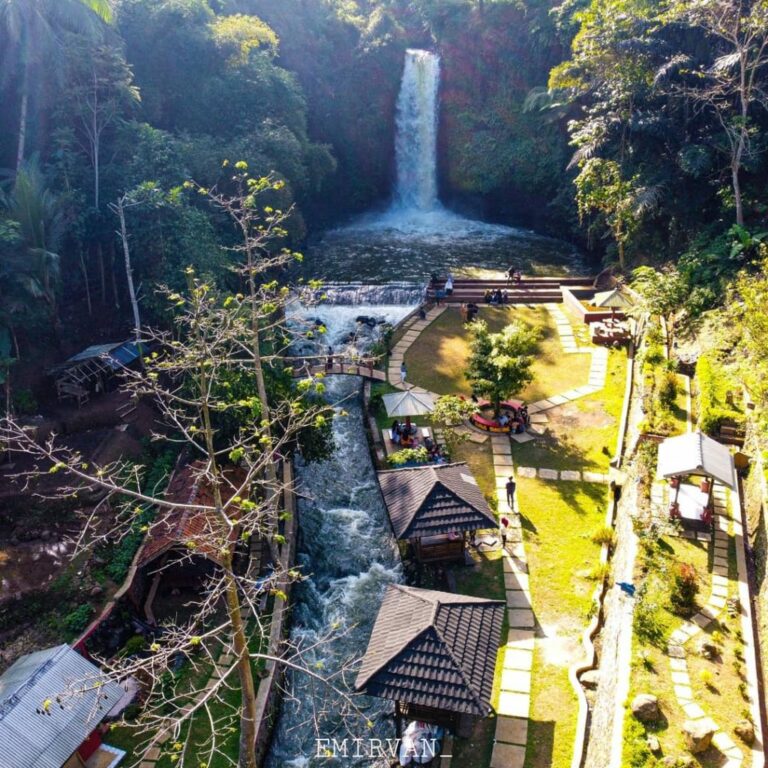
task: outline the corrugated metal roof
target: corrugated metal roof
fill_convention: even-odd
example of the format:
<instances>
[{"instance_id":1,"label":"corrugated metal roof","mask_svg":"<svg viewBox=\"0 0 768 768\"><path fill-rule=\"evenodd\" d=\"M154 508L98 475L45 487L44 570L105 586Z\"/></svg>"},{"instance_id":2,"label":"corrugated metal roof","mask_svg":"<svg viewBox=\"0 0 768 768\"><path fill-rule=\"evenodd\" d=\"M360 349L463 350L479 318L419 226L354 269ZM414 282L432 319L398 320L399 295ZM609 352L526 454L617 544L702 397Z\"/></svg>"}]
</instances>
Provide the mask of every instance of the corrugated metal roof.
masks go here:
<instances>
[{"instance_id":1,"label":"corrugated metal roof","mask_svg":"<svg viewBox=\"0 0 768 768\"><path fill-rule=\"evenodd\" d=\"M497 653L505 609L504 602L398 585L389 585L376 620L368 646L355 682L355 688L373 696L449 711L484 716L489 713Z\"/></svg>"},{"instance_id":2,"label":"corrugated metal roof","mask_svg":"<svg viewBox=\"0 0 768 768\"><path fill-rule=\"evenodd\" d=\"M66 644L20 657L0 678L0 768L60 768L96 727L123 693L121 687L116 683L106 680L98 668Z\"/></svg>"},{"instance_id":3,"label":"corrugated metal roof","mask_svg":"<svg viewBox=\"0 0 768 768\"><path fill-rule=\"evenodd\" d=\"M736 473L732 454L726 446L700 432L693 432L665 439L658 447L658 476L667 478L678 475L695 474L702 474L712 477L733 489L736 489Z\"/></svg>"},{"instance_id":4,"label":"corrugated metal roof","mask_svg":"<svg viewBox=\"0 0 768 768\"><path fill-rule=\"evenodd\" d=\"M399 539L411 539L433 535L497 527L497 522L483 494L465 463L445 464L378 472L378 477L395 535Z\"/></svg>"}]
</instances>

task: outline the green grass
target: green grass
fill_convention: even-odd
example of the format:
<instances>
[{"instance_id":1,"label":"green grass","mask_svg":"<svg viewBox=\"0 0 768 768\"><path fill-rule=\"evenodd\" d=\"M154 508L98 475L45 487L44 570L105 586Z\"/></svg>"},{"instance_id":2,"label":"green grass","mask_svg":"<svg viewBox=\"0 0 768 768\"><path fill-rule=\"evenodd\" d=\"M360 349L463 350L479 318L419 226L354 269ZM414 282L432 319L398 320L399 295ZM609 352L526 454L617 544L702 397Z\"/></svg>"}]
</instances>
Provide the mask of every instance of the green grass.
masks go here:
<instances>
[{"instance_id":1,"label":"green grass","mask_svg":"<svg viewBox=\"0 0 768 768\"><path fill-rule=\"evenodd\" d=\"M615 452L624 396L627 360L625 350L612 350L609 355L605 388L600 391L549 412L545 435L524 445L513 445L513 455L516 465L529 467L607 472L610 460Z\"/></svg>"},{"instance_id":2,"label":"green grass","mask_svg":"<svg viewBox=\"0 0 768 768\"><path fill-rule=\"evenodd\" d=\"M520 477L517 490L522 511L525 545L529 566L532 603L539 626L533 660L531 703L526 768L569 768L572 755L578 702L568 680L568 666L581 655L580 637L588 621L595 583L588 578L589 572L598 564L600 548L590 540L590 533L603 525L607 501L607 487L589 483L550 482Z\"/></svg>"},{"instance_id":3,"label":"green grass","mask_svg":"<svg viewBox=\"0 0 768 768\"><path fill-rule=\"evenodd\" d=\"M497 332L514 320L519 320L531 327L540 328L542 335L533 369L534 380L517 396L528 403L587 384L591 359L588 354L563 354L555 325L550 313L543 307L531 308L520 306L508 307L480 307L480 318L487 321L491 331ZM469 331L462 322L458 308L450 307L423 332L405 354L405 359L410 382L440 394L468 394L471 388L464 375L469 351Z\"/></svg>"}]
</instances>

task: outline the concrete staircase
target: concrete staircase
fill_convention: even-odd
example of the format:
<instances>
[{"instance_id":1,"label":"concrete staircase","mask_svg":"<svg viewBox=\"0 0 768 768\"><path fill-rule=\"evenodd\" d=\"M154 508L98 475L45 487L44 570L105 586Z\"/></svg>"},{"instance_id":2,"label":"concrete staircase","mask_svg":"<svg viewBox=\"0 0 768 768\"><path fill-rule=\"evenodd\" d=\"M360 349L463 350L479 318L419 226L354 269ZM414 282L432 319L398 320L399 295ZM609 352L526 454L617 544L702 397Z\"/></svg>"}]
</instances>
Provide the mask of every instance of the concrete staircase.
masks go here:
<instances>
[{"instance_id":1,"label":"concrete staircase","mask_svg":"<svg viewBox=\"0 0 768 768\"><path fill-rule=\"evenodd\" d=\"M464 302L483 304L486 291L500 289L508 292L508 304L531 304L561 302L562 298L560 287L567 286L579 299L591 296L594 291L594 277L524 277L519 283L509 282L504 279L455 279L453 294L442 299L447 303L456 304ZM436 290L444 289L445 280L442 279L436 282L431 282L428 288L429 299L434 299Z\"/></svg>"}]
</instances>

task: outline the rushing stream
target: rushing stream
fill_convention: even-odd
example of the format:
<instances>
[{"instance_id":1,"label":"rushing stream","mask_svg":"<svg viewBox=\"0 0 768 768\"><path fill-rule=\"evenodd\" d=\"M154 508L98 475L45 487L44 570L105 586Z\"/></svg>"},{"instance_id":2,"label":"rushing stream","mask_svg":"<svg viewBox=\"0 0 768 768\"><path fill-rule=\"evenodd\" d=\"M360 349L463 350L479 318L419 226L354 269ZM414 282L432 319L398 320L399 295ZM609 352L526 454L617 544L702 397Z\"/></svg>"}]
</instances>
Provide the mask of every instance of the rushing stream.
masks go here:
<instances>
[{"instance_id":1,"label":"rushing stream","mask_svg":"<svg viewBox=\"0 0 768 768\"><path fill-rule=\"evenodd\" d=\"M324 676L346 668L364 652L386 584L402 580L400 561L380 493L363 426L361 378L337 376L327 378L327 400L338 407L333 423L335 450L330 460L309 464L297 463L297 479L300 492L298 565L308 578L294 590L291 641L307 648L338 625L337 639L319 646L303 662L321 663ZM274 733L267 768L302 768L315 765L377 765L370 757L355 758L352 746L348 758L337 761L317 756L317 738L394 737L394 724L390 718L381 716L392 709L384 702L365 699L360 703L375 726L371 732L358 717L355 730L348 734L341 714L344 704L334 692L301 674L290 674L287 683L291 696L287 697ZM354 286L356 298L367 303L309 306L293 305L293 321L321 319L326 328L325 341L339 350L357 326L356 318L361 315L395 323L410 311L413 305L373 304L372 300L390 301L392 294L374 287ZM355 676L352 668L343 680L351 687ZM421 295L413 286L408 296ZM371 336L362 338L363 351ZM340 294L350 300L348 291Z\"/></svg>"}]
</instances>

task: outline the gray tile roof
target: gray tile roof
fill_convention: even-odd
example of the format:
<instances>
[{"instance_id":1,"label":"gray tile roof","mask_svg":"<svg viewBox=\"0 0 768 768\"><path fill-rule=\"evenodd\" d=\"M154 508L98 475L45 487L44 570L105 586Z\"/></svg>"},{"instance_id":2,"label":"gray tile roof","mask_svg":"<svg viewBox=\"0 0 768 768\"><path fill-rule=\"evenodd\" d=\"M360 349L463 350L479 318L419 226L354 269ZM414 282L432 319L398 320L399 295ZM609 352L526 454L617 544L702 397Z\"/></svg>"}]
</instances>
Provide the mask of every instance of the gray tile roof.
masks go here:
<instances>
[{"instance_id":1,"label":"gray tile roof","mask_svg":"<svg viewBox=\"0 0 768 768\"><path fill-rule=\"evenodd\" d=\"M736 489L736 475L733 457L728 447L700 432L692 432L665 439L658 447L658 476L663 477L671 477L676 475L701 474L712 477L733 489Z\"/></svg>"},{"instance_id":2,"label":"gray tile roof","mask_svg":"<svg viewBox=\"0 0 768 768\"><path fill-rule=\"evenodd\" d=\"M369 695L442 710L485 717L491 711L490 702L505 607L504 602L398 585L389 585L374 626L367 650L355 682L355 689Z\"/></svg>"},{"instance_id":3,"label":"gray tile roof","mask_svg":"<svg viewBox=\"0 0 768 768\"><path fill-rule=\"evenodd\" d=\"M410 539L433 535L497 527L497 522L483 494L465 463L443 464L378 472L378 477L395 536L399 539Z\"/></svg>"},{"instance_id":4,"label":"gray tile roof","mask_svg":"<svg viewBox=\"0 0 768 768\"><path fill-rule=\"evenodd\" d=\"M60 768L97 726L123 693L120 685L105 680L98 668L66 644L20 657L0 678L0 768Z\"/></svg>"}]
</instances>

